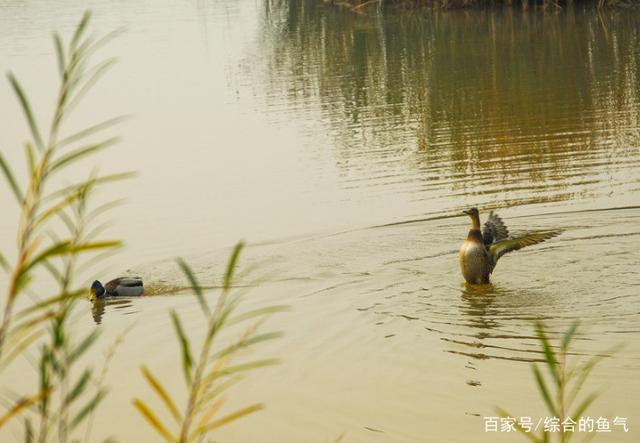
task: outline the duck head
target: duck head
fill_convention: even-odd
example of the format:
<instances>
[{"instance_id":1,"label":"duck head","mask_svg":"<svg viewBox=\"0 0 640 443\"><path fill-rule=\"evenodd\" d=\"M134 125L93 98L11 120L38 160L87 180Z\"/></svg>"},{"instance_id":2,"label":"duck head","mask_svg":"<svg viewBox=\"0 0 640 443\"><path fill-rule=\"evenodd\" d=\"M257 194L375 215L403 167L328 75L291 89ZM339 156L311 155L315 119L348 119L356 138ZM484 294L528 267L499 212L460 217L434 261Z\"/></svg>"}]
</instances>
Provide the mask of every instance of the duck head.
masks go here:
<instances>
[{"instance_id":1,"label":"duck head","mask_svg":"<svg viewBox=\"0 0 640 443\"><path fill-rule=\"evenodd\" d=\"M479 210L475 207L465 210L464 209L463 213L471 217L472 221L472 228L475 229L480 229Z\"/></svg>"},{"instance_id":2,"label":"duck head","mask_svg":"<svg viewBox=\"0 0 640 443\"><path fill-rule=\"evenodd\" d=\"M92 295L98 298L101 298L105 296L106 291L104 287L101 283L101 282L97 280L92 283L91 287L91 291Z\"/></svg>"}]
</instances>

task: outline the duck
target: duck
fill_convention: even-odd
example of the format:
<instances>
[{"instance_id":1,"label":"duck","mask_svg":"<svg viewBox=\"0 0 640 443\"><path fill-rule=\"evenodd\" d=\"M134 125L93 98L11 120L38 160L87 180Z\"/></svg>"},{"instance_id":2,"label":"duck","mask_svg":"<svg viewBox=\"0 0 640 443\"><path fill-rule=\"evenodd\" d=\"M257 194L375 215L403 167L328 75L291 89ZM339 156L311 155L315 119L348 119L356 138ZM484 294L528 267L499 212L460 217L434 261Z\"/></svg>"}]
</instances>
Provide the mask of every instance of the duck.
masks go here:
<instances>
[{"instance_id":1,"label":"duck","mask_svg":"<svg viewBox=\"0 0 640 443\"><path fill-rule=\"evenodd\" d=\"M119 277L108 282L103 286L101 282L97 280L94 281L91 286L91 292L94 297L99 298L104 298L108 296L138 296L142 295L144 291L144 287L142 279L138 277Z\"/></svg>"},{"instance_id":2,"label":"duck","mask_svg":"<svg viewBox=\"0 0 640 443\"><path fill-rule=\"evenodd\" d=\"M495 213L491 211L481 231L479 211L475 207L462 212L471 218L471 228L466 239L460 249L459 258L462 274L467 283L474 284L490 284L490 276L493 272L499 259L506 253L543 242L560 234L562 230L554 230L530 232L518 237L511 237L507 228L502 219Z\"/></svg>"}]
</instances>

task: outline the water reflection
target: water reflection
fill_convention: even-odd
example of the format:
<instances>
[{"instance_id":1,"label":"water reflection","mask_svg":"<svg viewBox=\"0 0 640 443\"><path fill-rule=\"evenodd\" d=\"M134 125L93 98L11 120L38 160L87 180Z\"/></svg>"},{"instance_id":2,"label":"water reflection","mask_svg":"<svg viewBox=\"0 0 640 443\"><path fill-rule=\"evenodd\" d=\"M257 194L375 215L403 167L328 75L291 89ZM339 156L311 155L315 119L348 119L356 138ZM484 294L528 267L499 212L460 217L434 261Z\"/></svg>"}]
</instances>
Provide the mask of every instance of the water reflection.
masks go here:
<instances>
[{"instance_id":1,"label":"water reflection","mask_svg":"<svg viewBox=\"0 0 640 443\"><path fill-rule=\"evenodd\" d=\"M114 298L110 298L104 299L95 298L91 301L92 305L91 312L94 321L97 325L101 324L106 311L106 307L108 306L112 309L122 309L127 308L133 306L133 299Z\"/></svg>"},{"instance_id":2,"label":"water reflection","mask_svg":"<svg viewBox=\"0 0 640 443\"><path fill-rule=\"evenodd\" d=\"M440 200L446 208L467 196L494 206L557 201L608 196L612 187L621 192L637 189L638 178L629 173L640 163L640 77L639 56L640 12L601 15L594 10L572 9L556 15L514 10L414 14L384 13L366 17L336 8L323 8L314 0L266 1L262 45L268 54L265 79L268 104L273 107L291 106L307 113L315 112L335 141L333 154L345 187L382 189L409 193L414 200Z\"/></svg>"}]
</instances>

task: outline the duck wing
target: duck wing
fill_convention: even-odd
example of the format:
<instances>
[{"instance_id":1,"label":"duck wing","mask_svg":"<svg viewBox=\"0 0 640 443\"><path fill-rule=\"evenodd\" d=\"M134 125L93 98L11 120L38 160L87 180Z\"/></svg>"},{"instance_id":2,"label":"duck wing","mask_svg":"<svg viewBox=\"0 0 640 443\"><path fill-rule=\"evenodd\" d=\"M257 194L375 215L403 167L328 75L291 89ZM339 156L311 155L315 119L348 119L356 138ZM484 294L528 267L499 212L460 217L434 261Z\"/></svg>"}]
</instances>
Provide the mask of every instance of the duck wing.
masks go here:
<instances>
[{"instance_id":1,"label":"duck wing","mask_svg":"<svg viewBox=\"0 0 640 443\"><path fill-rule=\"evenodd\" d=\"M106 283L104 287L107 293L112 295L121 293L123 288L134 288L143 287L143 283L142 279L138 278L126 277L121 277L112 280Z\"/></svg>"},{"instance_id":2,"label":"duck wing","mask_svg":"<svg viewBox=\"0 0 640 443\"><path fill-rule=\"evenodd\" d=\"M521 248L537 244L554 237L558 235L563 231L559 230L550 230L548 231L544 231L532 232L516 238L511 238L500 240L492 244L488 248L488 253L492 257L494 265L501 256L509 252L521 249Z\"/></svg>"},{"instance_id":3,"label":"duck wing","mask_svg":"<svg viewBox=\"0 0 640 443\"><path fill-rule=\"evenodd\" d=\"M506 226L500 217L492 211L491 211L487 220L484 225L482 230L483 242L486 247L496 242L507 239L509 236L509 232Z\"/></svg>"}]
</instances>

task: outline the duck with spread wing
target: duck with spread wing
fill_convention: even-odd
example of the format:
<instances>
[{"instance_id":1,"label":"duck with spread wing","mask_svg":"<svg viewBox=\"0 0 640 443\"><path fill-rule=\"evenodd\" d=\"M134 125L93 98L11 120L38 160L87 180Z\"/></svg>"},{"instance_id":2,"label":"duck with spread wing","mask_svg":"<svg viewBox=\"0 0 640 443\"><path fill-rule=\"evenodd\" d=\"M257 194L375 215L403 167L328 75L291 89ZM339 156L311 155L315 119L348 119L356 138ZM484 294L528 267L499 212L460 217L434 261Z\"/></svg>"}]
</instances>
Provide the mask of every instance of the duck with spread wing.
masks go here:
<instances>
[{"instance_id":1,"label":"duck with spread wing","mask_svg":"<svg viewBox=\"0 0 640 443\"><path fill-rule=\"evenodd\" d=\"M462 274L467 282L473 284L488 284L490 276L500 258L506 253L545 241L560 234L561 230L554 230L531 232L518 237L510 237L508 230L501 218L496 214L491 212L481 231L479 212L476 207L462 212L471 217L472 225L468 235L461 247L459 256Z\"/></svg>"}]
</instances>

